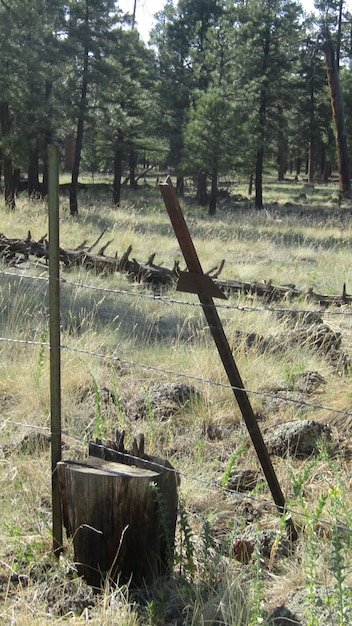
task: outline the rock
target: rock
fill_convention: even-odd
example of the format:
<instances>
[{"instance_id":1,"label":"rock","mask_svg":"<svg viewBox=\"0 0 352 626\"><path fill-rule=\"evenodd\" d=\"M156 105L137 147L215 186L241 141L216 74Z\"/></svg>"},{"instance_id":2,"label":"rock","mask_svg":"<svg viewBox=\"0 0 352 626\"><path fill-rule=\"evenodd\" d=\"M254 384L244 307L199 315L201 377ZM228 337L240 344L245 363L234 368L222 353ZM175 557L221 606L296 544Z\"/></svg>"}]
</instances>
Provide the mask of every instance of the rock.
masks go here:
<instances>
[{"instance_id":1,"label":"rock","mask_svg":"<svg viewBox=\"0 0 352 626\"><path fill-rule=\"evenodd\" d=\"M305 457L318 452L322 443L331 447L331 429L326 425L314 420L294 420L275 427L272 431L267 433L266 439L266 443L269 453L282 457L288 456Z\"/></svg>"},{"instance_id":2,"label":"rock","mask_svg":"<svg viewBox=\"0 0 352 626\"><path fill-rule=\"evenodd\" d=\"M233 469L230 473L226 484L226 488L239 492L250 491L254 489L257 483L258 477L258 472L254 470L250 469Z\"/></svg>"},{"instance_id":3,"label":"rock","mask_svg":"<svg viewBox=\"0 0 352 626\"><path fill-rule=\"evenodd\" d=\"M165 383L146 389L127 402L124 408L127 415L133 419L143 419L149 416L159 419L165 419L176 413L180 408L184 408L193 402L200 400L200 393L194 387L181 383Z\"/></svg>"},{"instance_id":4,"label":"rock","mask_svg":"<svg viewBox=\"0 0 352 626\"><path fill-rule=\"evenodd\" d=\"M287 608L283 605L282 605L275 608L269 617L267 622L269 626L302 626L301 622L299 622L295 615Z\"/></svg>"},{"instance_id":5,"label":"rock","mask_svg":"<svg viewBox=\"0 0 352 626\"><path fill-rule=\"evenodd\" d=\"M310 622L309 615L314 612L315 623L321 626L340 624L341 615L339 614L336 606L332 606L328 599L333 598L337 590L330 586L321 585L314 585L313 590L308 587L301 587L289 593L285 599L285 605L296 617L299 621L300 626L307 626ZM344 611L344 624L352 624L352 607L347 605Z\"/></svg>"},{"instance_id":6,"label":"rock","mask_svg":"<svg viewBox=\"0 0 352 626\"><path fill-rule=\"evenodd\" d=\"M316 371L306 371L298 375L295 386L296 389L301 392L310 394L317 390L320 387L326 384L325 379Z\"/></svg>"}]
</instances>

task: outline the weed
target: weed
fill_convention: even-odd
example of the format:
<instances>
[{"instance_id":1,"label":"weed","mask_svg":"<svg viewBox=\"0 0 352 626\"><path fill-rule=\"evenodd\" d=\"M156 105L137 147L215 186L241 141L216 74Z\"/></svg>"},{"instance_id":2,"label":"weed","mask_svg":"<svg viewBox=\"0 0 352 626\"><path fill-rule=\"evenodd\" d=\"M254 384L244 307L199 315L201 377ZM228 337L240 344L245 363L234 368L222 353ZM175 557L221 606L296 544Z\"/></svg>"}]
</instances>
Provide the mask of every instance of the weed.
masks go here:
<instances>
[{"instance_id":1,"label":"weed","mask_svg":"<svg viewBox=\"0 0 352 626\"><path fill-rule=\"evenodd\" d=\"M48 328L46 325L41 332L40 343L40 347L38 357L36 370L35 375L35 381L36 385L38 385L43 373L45 361L45 352L47 347L46 343L48 334Z\"/></svg>"},{"instance_id":2,"label":"weed","mask_svg":"<svg viewBox=\"0 0 352 626\"><path fill-rule=\"evenodd\" d=\"M189 574L192 578L195 572L194 554L195 550L193 540L193 532L189 523L188 515L181 499L179 502L179 531L180 535L179 542L179 550L175 560L179 567L180 574L187 576Z\"/></svg>"},{"instance_id":3,"label":"weed","mask_svg":"<svg viewBox=\"0 0 352 626\"><path fill-rule=\"evenodd\" d=\"M237 460L241 455L243 453L248 449L248 444L244 439L241 444L236 449L231 456L227 465L224 472L223 476L221 480L221 485L222 487L226 487L231 472Z\"/></svg>"},{"instance_id":4,"label":"weed","mask_svg":"<svg viewBox=\"0 0 352 626\"><path fill-rule=\"evenodd\" d=\"M166 551L167 564L170 572L171 571L174 563L174 537L171 536L170 531L170 526L169 521L167 518L167 514L165 504L161 494L160 489L156 483L151 483L151 487L157 502L158 516L159 521L160 519L160 540L165 543Z\"/></svg>"},{"instance_id":5,"label":"weed","mask_svg":"<svg viewBox=\"0 0 352 626\"><path fill-rule=\"evenodd\" d=\"M286 365L283 370L284 374L285 382L289 390L293 391L297 383L299 377L304 371L304 366L300 364L295 364L291 365Z\"/></svg>"},{"instance_id":6,"label":"weed","mask_svg":"<svg viewBox=\"0 0 352 626\"><path fill-rule=\"evenodd\" d=\"M252 589L251 614L248 626L257 626L264 623L264 619L265 613L264 609L265 605L264 598L263 569L263 561L260 548L259 541L257 541L254 553L253 565L254 573L254 577Z\"/></svg>"},{"instance_id":7,"label":"weed","mask_svg":"<svg viewBox=\"0 0 352 626\"><path fill-rule=\"evenodd\" d=\"M103 436L104 428L104 420L102 410L101 400L101 396L98 384L95 377L86 364L84 364L91 378L93 386L95 406L95 411L94 430L93 434L94 438L100 438Z\"/></svg>"}]
</instances>

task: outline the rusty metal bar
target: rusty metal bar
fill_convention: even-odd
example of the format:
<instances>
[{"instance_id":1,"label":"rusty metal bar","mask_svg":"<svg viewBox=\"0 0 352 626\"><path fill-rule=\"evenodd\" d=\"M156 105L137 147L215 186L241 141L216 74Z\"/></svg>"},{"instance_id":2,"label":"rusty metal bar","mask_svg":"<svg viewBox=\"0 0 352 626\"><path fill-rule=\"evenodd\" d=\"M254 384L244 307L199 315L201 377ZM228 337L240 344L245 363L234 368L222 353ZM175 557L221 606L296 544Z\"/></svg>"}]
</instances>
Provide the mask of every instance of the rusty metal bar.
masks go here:
<instances>
[{"instance_id":1,"label":"rusty metal bar","mask_svg":"<svg viewBox=\"0 0 352 626\"><path fill-rule=\"evenodd\" d=\"M276 506L281 514L285 513L285 499L280 486L267 449L239 372L212 297L203 293L197 293L215 343L247 428L261 465ZM189 271L194 274L204 274L185 220L175 191L169 176L165 182L159 185L160 191ZM287 520L292 540L296 539L297 534L290 516Z\"/></svg>"}]
</instances>

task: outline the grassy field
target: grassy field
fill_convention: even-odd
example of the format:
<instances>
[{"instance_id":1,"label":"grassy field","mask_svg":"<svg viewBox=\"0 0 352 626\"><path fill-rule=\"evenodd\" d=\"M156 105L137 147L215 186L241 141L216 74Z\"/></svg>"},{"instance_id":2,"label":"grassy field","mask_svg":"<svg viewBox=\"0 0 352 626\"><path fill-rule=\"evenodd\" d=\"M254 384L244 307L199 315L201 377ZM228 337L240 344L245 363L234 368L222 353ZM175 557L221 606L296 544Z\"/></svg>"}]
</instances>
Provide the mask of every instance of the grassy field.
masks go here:
<instances>
[{"instance_id":1,"label":"grassy field","mask_svg":"<svg viewBox=\"0 0 352 626\"><path fill-rule=\"evenodd\" d=\"M0 493L2 512L0 523L0 623L22 626L55 623L137 626L293 624L342 626L352 623L352 520L350 435L352 431L351 350L352 319L350 306L320 310L304 298L294 301L264 302L255 296L234 295L218 309L237 363L265 439L277 425L294 420L314 420L331 428L332 446L321 440L315 452L306 458L272 456L272 461L298 533L297 543L287 545L285 523L277 512L196 297L170 290L157 299L147 286L127 281L123 273L104 277L79 269L62 270L61 300L62 334L62 415L65 458L85 458L88 440L97 436L111 438L116 428L125 430L127 445L140 431L145 434L146 452L167 458L181 474L180 504L173 575L142 590L107 582L97 595L76 574L71 540L65 540L65 549L58 561L52 554L51 524L50 423L47 266L34 260L18 265L0 264L0 400ZM327 294L341 294L343 283L351 291L352 206L340 202L336 186L271 183L264 186L265 209L256 212L240 184L229 189L232 195L220 200L216 218L197 208L190 192L181 202L204 272L225 260L222 278L289 284ZM73 249L86 240L89 247L105 229L101 245L112 239L106 254L119 256L132 244L132 257L143 263L155 252L155 263L171 268L182 257L159 192L154 186L133 193L126 190L120 208L112 208L108 196L91 190L81 193L78 217L70 218L67 197L60 198L60 246ZM0 208L0 230L8 237L26 238L28 229L36 240L49 231L47 203L20 198L13 213ZM166 383L187 384L200 392L182 407L152 406L142 415L132 411L137 398L149 398ZM337 355L309 340L315 324L298 340L287 320L307 318L309 313L319 313L321 327L338 339ZM237 469L259 471L259 479L252 491L225 490L232 472ZM239 544L254 548L250 560L237 555ZM286 604L287 622L275 621L275 610ZM318 380L319 385L302 388L304 376ZM248 337L257 338L250 347Z\"/></svg>"}]
</instances>

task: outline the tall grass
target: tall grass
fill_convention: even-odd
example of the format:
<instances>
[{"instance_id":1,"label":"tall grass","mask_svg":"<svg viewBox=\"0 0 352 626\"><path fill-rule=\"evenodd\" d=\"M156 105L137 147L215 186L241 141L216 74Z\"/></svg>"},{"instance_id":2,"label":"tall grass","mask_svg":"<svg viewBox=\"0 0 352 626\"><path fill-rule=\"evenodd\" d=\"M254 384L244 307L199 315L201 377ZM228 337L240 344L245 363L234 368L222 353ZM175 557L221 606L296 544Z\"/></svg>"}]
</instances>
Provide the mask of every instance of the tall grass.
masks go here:
<instances>
[{"instance_id":1,"label":"tall grass","mask_svg":"<svg viewBox=\"0 0 352 626\"><path fill-rule=\"evenodd\" d=\"M75 574L70 541L60 562L51 556L50 467L49 450L38 449L29 454L22 445L25 435L49 428L49 371L47 282L31 278L46 275L46 267L27 263L20 268L2 266L0 285L0 401L0 492L2 501L0 567L5 586L0 620L12 624L81 623L89 619L92 623L132 626L151 624L223 624L235 626L264 623L271 610L300 586L308 605L306 612L311 625L320 621L315 609L323 588L327 607L339 625L346 625L351 603L348 587L351 582L350 532L351 519L349 435L352 409L349 372L342 374L320 353L302 345L287 345L276 352L264 352L236 340L237 332L275 338L285 335L285 324L272 308L315 308L304 301L267 304L235 294L219 312L250 398L264 432L276 422L308 416L331 424L338 449L334 459L324 450L310 460L274 459L275 468L300 534L295 549L282 557L276 547L268 557L257 549L255 558L245 565L234 558L232 546L249 529L283 531L264 480L248 498L221 489L233 468L260 468L195 295L170 292L165 299L156 299L146 286L128 283L122 275L100 277L78 269L64 270L61 292L62 348L62 393L65 457L85 456L87 439L94 434L112 437L116 427L125 430L127 441L139 432L146 433L146 451L168 458L181 473L181 506L177 528L174 572L170 580L157 582L155 589L134 590L107 582L105 589L90 602L89 592ZM299 289L311 286L318 292L338 293L349 275L352 218L338 210L333 190L318 188L305 200L295 200L300 188L273 185L267 190L268 206L260 213L248 205L220 205L218 217L211 219L186 197L182 202L204 270L212 268L225 257L224 276L246 280L270 280L283 284L294 282ZM182 258L158 194L150 191L126 198L117 210L106 199L83 196L78 218L69 217L67 198L61 199L61 246L73 248L86 239L90 245L106 227L104 240L114 239L106 253L119 255L132 243L134 257L143 262L156 251L156 262L169 267ZM165 381L190 383L198 389L202 399L161 420L155 416L150 400L146 418L133 419L125 407L142 393L149 401L152 388ZM37 239L46 232L47 211L45 204L20 199L15 213L0 211L1 230L9 237L25 237L24 226ZM295 400L300 372L318 371L328 383L304 398L312 407L304 414L294 401L275 405L275 394L287 392ZM342 333L342 349L350 355L351 317L347 309L323 314L325 324ZM105 403L106 389L116 401ZM56 588L72 601L65 604Z\"/></svg>"}]
</instances>

